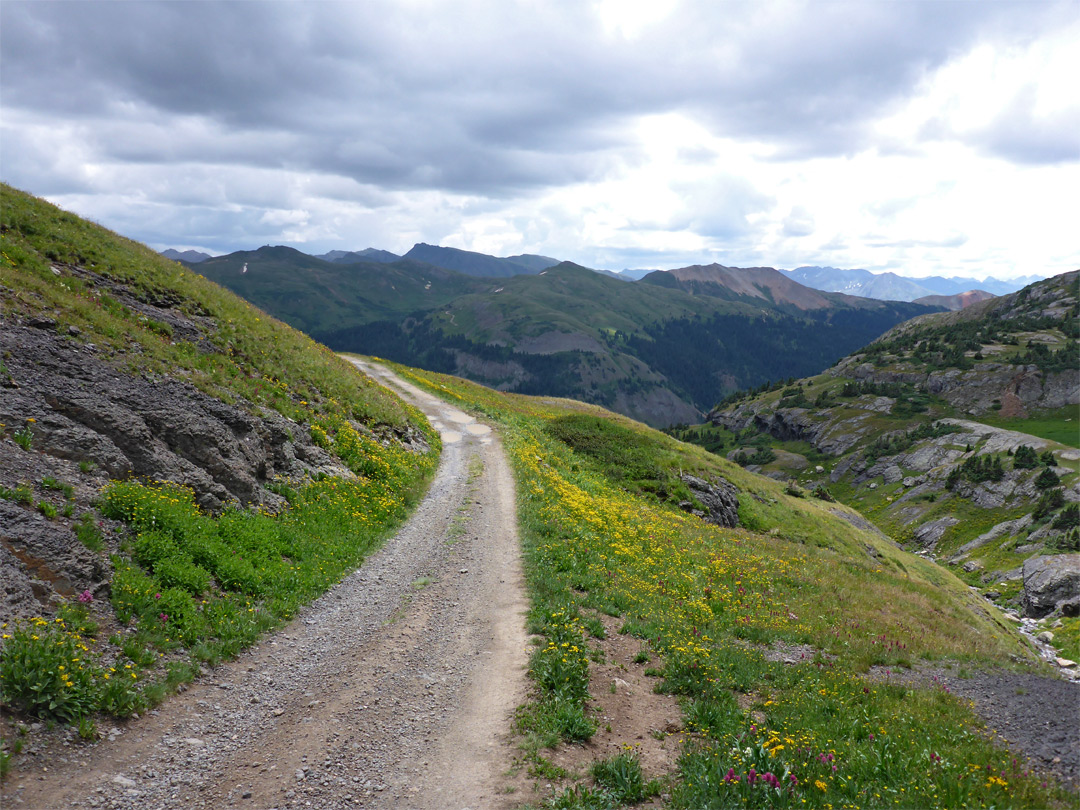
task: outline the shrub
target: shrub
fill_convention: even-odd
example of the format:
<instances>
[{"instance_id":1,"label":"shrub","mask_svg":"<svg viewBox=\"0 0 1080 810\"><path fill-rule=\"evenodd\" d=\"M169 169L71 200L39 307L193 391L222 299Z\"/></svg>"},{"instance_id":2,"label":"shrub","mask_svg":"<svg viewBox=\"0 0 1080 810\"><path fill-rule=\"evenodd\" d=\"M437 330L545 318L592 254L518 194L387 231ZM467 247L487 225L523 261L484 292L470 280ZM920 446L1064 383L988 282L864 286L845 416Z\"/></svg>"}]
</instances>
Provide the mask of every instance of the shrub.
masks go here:
<instances>
[{"instance_id":1,"label":"shrub","mask_svg":"<svg viewBox=\"0 0 1080 810\"><path fill-rule=\"evenodd\" d=\"M97 681L98 669L90 660L87 648L79 636L66 630L59 619L51 622L38 618L17 626L9 633L4 633L4 645L0 657L0 693L5 701L17 709L38 717L51 718L72 722L96 710L99 701Z\"/></svg>"},{"instance_id":2,"label":"shrub","mask_svg":"<svg viewBox=\"0 0 1080 810\"><path fill-rule=\"evenodd\" d=\"M608 759L594 762L590 770L591 774L597 785L607 791L617 804L634 804L642 801L647 797L646 786L638 756L629 752L624 752Z\"/></svg>"},{"instance_id":3,"label":"shrub","mask_svg":"<svg viewBox=\"0 0 1080 810\"><path fill-rule=\"evenodd\" d=\"M1080 529L1073 528L1051 541L1054 547L1063 551L1072 552L1080 551Z\"/></svg>"},{"instance_id":4,"label":"shrub","mask_svg":"<svg viewBox=\"0 0 1080 810\"><path fill-rule=\"evenodd\" d=\"M1066 530L1080 525L1080 505L1073 503L1066 506L1057 516L1051 525L1055 529Z\"/></svg>"},{"instance_id":5,"label":"shrub","mask_svg":"<svg viewBox=\"0 0 1080 810\"><path fill-rule=\"evenodd\" d=\"M205 592L210 586L212 582L211 574L193 561L190 557L178 555L161 561L154 567L154 574L161 583L167 586L174 586L183 589L192 595L199 595Z\"/></svg>"},{"instance_id":6,"label":"shrub","mask_svg":"<svg viewBox=\"0 0 1080 810\"><path fill-rule=\"evenodd\" d=\"M86 512L81 515L73 527L74 532L81 543L89 549L96 552L102 551L104 547L104 541L102 533L92 513Z\"/></svg>"},{"instance_id":7,"label":"shrub","mask_svg":"<svg viewBox=\"0 0 1080 810\"><path fill-rule=\"evenodd\" d=\"M1033 518L1038 521L1044 519L1055 510L1063 506L1065 502L1063 492L1061 488L1056 488L1044 492L1040 498L1033 511Z\"/></svg>"},{"instance_id":8,"label":"shrub","mask_svg":"<svg viewBox=\"0 0 1080 810\"><path fill-rule=\"evenodd\" d=\"M1013 461L1013 465L1014 469L1034 469L1038 464L1038 458L1035 451L1032 447L1025 445L1021 445L1016 449Z\"/></svg>"}]
</instances>

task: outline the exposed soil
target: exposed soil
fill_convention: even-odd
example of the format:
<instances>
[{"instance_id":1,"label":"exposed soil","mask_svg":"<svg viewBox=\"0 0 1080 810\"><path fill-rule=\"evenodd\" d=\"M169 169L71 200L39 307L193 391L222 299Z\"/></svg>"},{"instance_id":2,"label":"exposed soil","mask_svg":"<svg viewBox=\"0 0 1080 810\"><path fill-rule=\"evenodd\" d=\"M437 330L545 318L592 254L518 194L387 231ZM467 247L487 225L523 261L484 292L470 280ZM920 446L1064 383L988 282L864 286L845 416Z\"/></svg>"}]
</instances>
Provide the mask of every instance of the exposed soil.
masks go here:
<instances>
[{"instance_id":1,"label":"exposed soil","mask_svg":"<svg viewBox=\"0 0 1080 810\"><path fill-rule=\"evenodd\" d=\"M512 712L525 697L526 640L523 615L525 611L513 481L500 443L487 425L406 384L396 386L422 409L442 433L444 451L432 489L404 528L363 565L284 628L232 662L210 672L147 716L103 730L108 739L87 745L55 739L53 745L35 744L17 762L2 791L3 807L208 808L423 808L509 807L519 803L508 775L516 750L509 736ZM387 382L387 371L364 365L365 370Z\"/></svg>"},{"instance_id":2,"label":"exposed soil","mask_svg":"<svg viewBox=\"0 0 1080 810\"><path fill-rule=\"evenodd\" d=\"M925 666L912 670L875 667L869 674L870 680L924 686L931 684L971 701L974 710L984 722L988 734L1007 745L1018 757L1028 760L1033 768L1051 774L1080 790L1080 684L1058 677L1031 672L965 670Z\"/></svg>"}]
</instances>

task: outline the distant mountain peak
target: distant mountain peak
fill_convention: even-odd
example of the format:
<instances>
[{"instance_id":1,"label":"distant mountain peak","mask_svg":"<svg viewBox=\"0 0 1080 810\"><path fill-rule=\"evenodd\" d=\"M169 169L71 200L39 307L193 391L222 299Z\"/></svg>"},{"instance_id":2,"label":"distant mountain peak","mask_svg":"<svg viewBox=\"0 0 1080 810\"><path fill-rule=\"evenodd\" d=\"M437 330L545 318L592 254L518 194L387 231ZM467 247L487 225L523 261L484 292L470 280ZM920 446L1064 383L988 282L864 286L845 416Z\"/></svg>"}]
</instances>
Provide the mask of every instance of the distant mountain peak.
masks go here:
<instances>
[{"instance_id":1,"label":"distant mountain peak","mask_svg":"<svg viewBox=\"0 0 1080 810\"><path fill-rule=\"evenodd\" d=\"M179 251L171 248L161 251L161 255L171 260L185 262L189 264L195 264L206 260L212 258L211 255L199 251L191 250Z\"/></svg>"},{"instance_id":2,"label":"distant mountain peak","mask_svg":"<svg viewBox=\"0 0 1080 810\"><path fill-rule=\"evenodd\" d=\"M855 296L886 300L913 301L930 296L953 296L977 289L997 296L1014 292L1035 281L1041 280L1040 276L1027 276L1013 280L983 279L960 277L945 278L940 276L921 278L908 278L892 272L874 273L864 269L843 269L826 266L801 266L783 273L800 283L818 290L844 293Z\"/></svg>"}]
</instances>

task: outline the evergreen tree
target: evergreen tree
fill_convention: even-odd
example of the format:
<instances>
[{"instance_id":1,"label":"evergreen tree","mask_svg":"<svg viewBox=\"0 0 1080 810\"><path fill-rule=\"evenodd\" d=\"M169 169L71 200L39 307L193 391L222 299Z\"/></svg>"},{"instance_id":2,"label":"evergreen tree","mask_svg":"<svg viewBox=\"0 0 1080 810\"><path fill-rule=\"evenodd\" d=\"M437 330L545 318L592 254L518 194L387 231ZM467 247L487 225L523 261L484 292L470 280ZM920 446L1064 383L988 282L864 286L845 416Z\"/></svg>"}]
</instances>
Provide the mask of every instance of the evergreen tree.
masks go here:
<instances>
[{"instance_id":1,"label":"evergreen tree","mask_svg":"<svg viewBox=\"0 0 1080 810\"><path fill-rule=\"evenodd\" d=\"M1034 483L1037 488L1043 490L1047 490L1060 484L1060 479L1049 467L1045 467L1042 471L1036 478Z\"/></svg>"}]
</instances>

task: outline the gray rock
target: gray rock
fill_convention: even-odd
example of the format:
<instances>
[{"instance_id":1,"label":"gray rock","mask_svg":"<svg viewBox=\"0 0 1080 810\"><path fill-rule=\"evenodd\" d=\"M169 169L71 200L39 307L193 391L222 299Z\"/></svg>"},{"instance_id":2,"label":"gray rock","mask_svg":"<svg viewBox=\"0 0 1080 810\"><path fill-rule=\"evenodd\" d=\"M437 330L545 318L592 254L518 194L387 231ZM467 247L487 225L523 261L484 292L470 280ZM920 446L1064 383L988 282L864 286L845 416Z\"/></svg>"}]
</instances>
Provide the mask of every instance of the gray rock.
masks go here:
<instances>
[{"instance_id":1,"label":"gray rock","mask_svg":"<svg viewBox=\"0 0 1080 810\"><path fill-rule=\"evenodd\" d=\"M1028 514L1019 518L997 524L987 532L977 537L960 547L954 555L954 558L959 558L973 550L990 542L1006 537L1015 536L1032 523L1032 517Z\"/></svg>"},{"instance_id":2,"label":"gray rock","mask_svg":"<svg viewBox=\"0 0 1080 810\"><path fill-rule=\"evenodd\" d=\"M688 474L683 474L680 479L689 487L695 498L705 506L708 512L700 515L706 522L723 527L733 528L739 526L738 509L739 504L736 488L723 478L718 478L712 483Z\"/></svg>"},{"instance_id":3,"label":"gray rock","mask_svg":"<svg viewBox=\"0 0 1080 810\"><path fill-rule=\"evenodd\" d=\"M924 524L915 529L915 538L918 543L925 548L929 549L933 549L940 540L947 529L959 523L959 520L950 516L946 516Z\"/></svg>"},{"instance_id":4,"label":"gray rock","mask_svg":"<svg viewBox=\"0 0 1080 810\"><path fill-rule=\"evenodd\" d=\"M1080 554L1065 554L1030 558L1023 564L1023 597L1022 601L1024 615L1038 618L1052 613L1065 603L1080 601Z\"/></svg>"},{"instance_id":5,"label":"gray rock","mask_svg":"<svg viewBox=\"0 0 1080 810\"><path fill-rule=\"evenodd\" d=\"M893 484L901 482L904 478L904 474L900 467L893 465L889 465L882 474L884 483L887 484Z\"/></svg>"}]
</instances>

